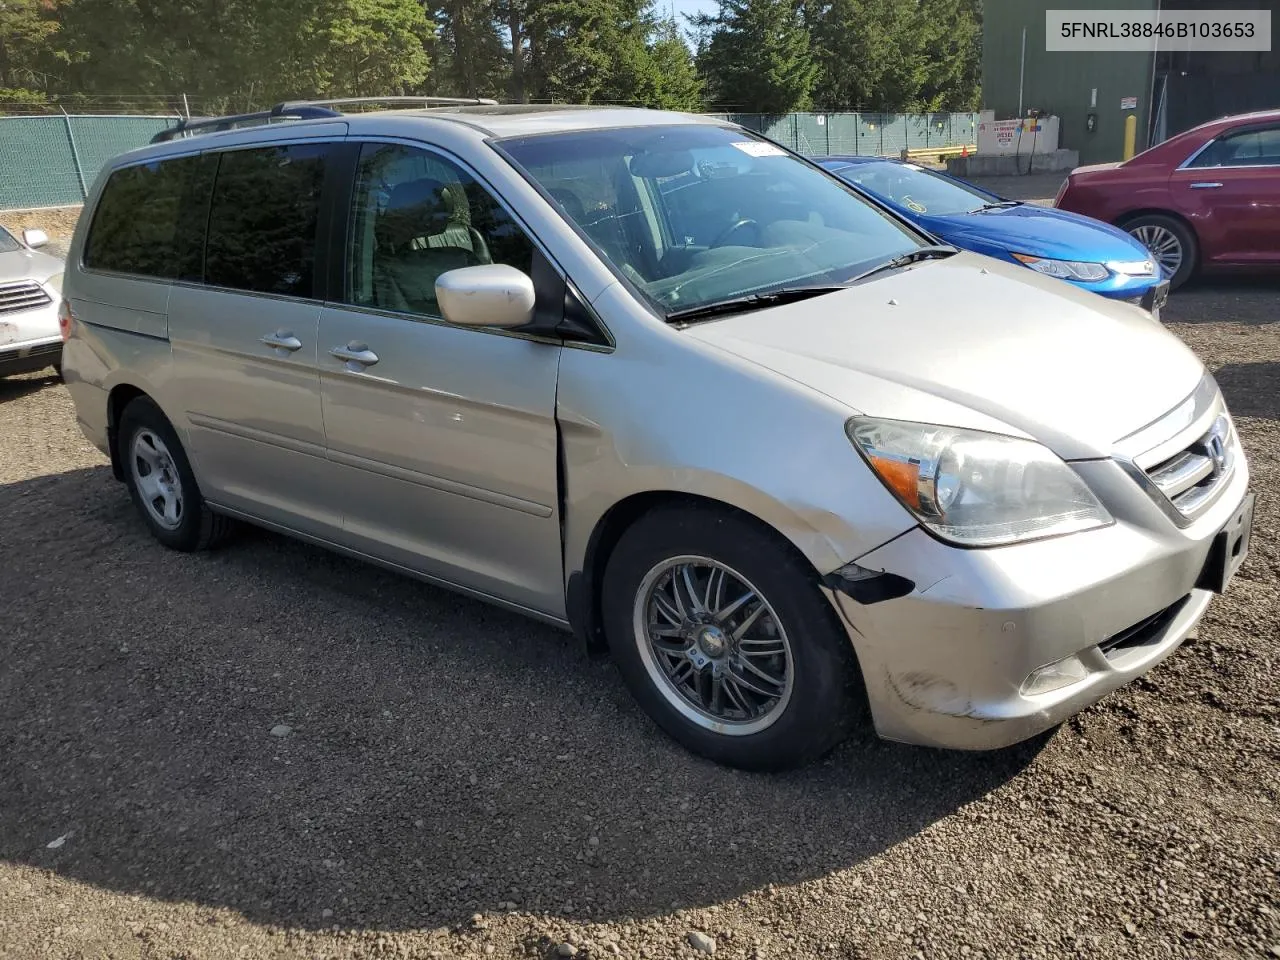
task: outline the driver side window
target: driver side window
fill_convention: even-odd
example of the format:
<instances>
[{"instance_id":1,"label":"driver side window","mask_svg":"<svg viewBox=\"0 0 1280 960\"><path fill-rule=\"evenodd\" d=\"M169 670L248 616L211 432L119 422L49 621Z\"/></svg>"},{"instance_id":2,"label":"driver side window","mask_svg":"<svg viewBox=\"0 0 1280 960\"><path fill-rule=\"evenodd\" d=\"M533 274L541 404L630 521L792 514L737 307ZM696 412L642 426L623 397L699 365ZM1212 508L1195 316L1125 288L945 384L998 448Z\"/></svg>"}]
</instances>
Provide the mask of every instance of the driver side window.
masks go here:
<instances>
[{"instance_id":1,"label":"driver side window","mask_svg":"<svg viewBox=\"0 0 1280 960\"><path fill-rule=\"evenodd\" d=\"M352 304L433 317L441 316L435 294L435 280L447 270L499 262L532 273L533 245L520 226L485 188L454 162L430 151L396 144L369 143L362 148L354 193L348 259L348 299Z\"/></svg>"}]
</instances>

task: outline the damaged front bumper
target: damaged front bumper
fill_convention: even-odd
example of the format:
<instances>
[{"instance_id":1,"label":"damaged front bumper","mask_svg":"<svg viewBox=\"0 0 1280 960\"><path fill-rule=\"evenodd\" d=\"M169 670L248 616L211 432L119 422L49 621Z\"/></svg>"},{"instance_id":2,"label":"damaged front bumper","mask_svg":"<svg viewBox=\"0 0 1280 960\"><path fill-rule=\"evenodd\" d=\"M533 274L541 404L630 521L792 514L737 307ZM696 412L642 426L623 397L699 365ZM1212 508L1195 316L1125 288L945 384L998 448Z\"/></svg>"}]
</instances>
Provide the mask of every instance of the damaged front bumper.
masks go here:
<instances>
[{"instance_id":1,"label":"damaged front bumper","mask_svg":"<svg viewBox=\"0 0 1280 960\"><path fill-rule=\"evenodd\" d=\"M1168 657L1195 629L1213 594L1205 574L1222 534L1247 508L1243 469L1213 508L1189 527L1176 530L1153 514L1123 516L1106 529L995 549L963 550L942 543L918 528L858 559L856 568L828 576L824 581L829 598L841 615L860 663L877 733L888 739L945 748L983 750L1008 746L1055 726ZM1112 469L1101 463L1089 469Z\"/></svg>"}]
</instances>

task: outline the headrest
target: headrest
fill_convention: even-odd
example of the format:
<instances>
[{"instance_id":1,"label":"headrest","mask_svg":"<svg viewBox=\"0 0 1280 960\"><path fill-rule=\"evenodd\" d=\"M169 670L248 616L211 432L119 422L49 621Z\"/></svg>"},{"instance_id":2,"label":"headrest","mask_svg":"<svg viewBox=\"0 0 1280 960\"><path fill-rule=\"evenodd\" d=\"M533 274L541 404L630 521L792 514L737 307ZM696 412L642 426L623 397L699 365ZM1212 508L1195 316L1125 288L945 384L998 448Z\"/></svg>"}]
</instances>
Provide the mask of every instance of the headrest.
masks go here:
<instances>
[{"instance_id":1,"label":"headrest","mask_svg":"<svg viewBox=\"0 0 1280 960\"><path fill-rule=\"evenodd\" d=\"M444 194L445 184L431 178L421 178L396 185L391 191L384 211L379 220L379 234L383 241L398 245L420 237L430 236L444 232L451 223L451 210Z\"/></svg>"}]
</instances>

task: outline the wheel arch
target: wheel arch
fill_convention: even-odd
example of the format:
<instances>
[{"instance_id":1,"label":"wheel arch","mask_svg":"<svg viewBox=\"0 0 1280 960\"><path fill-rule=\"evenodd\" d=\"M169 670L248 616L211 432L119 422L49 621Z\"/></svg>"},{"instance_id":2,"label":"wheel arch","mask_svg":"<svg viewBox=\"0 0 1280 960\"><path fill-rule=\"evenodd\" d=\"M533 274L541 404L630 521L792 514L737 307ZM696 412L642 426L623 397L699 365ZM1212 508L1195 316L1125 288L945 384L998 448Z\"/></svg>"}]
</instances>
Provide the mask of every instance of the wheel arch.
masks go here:
<instances>
[{"instance_id":1,"label":"wheel arch","mask_svg":"<svg viewBox=\"0 0 1280 960\"><path fill-rule=\"evenodd\" d=\"M1126 229L1128 224L1142 217L1149 216L1161 216L1179 222L1189 231L1196 242L1196 256L1199 257L1199 250L1201 239L1194 223L1184 215L1176 211L1164 208L1154 207L1144 207L1128 211L1114 219L1113 225L1121 229Z\"/></svg>"},{"instance_id":2,"label":"wheel arch","mask_svg":"<svg viewBox=\"0 0 1280 960\"><path fill-rule=\"evenodd\" d=\"M821 573L799 547L777 527L758 515L726 501L696 493L667 489L656 489L632 493L615 503L600 516L588 537L580 568L570 572L566 581L566 610L572 629L590 653L599 654L605 651L601 589L604 571L610 556L625 532L644 516L660 506L688 506L720 511L739 518L765 531L800 564L816 585L821 585Z\"/></svg>"},{"instance_id":3,"label":"wheel arch","mask_svg":"<svg viewBox=\"0 0 1280 960\"><path fill-rule=\"evenodd\" d=\"M123 382L110 388L107 398L106 425L109 453L113 475L117 481L125 481L124 466L119 456L118 431L119 423L124 410L132 401L143 396L155 404L155 399L145 390L133 383Z\"/></svg>"}]
</instances>

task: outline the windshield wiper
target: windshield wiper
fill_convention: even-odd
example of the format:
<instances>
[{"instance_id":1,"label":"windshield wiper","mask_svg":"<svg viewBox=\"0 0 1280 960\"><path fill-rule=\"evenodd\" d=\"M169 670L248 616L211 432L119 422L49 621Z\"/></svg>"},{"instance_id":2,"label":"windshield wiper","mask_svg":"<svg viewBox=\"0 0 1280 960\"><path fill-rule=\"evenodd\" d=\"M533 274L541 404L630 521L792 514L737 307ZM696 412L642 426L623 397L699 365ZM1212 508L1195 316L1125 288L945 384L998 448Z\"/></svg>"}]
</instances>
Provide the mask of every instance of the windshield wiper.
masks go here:
<instances>
[{"instance_id":1,"label":"windshield wiper","mask_svg":"<svg viewBox=\"0 0 1280 960\"><path fill-rule=\"evenodd\" d=\"M733 313L740 313L799 301L824 294L846 289L846 284L831 285L810 285L786 287L766 292L731 298L668 313L666 317L668 322L688 322Z\"/></svg>"},{"instance_id":2,"label":"windshield wiper","mask_svg":"<svg viewBox=\"0 0 1280 960\"><path fill-rule=\"evenodd\" d=\"M957 248L949 245L937 244L920 247L884 262L846 281L846 285L852 285L868 278L878 273L907 266L911 264L922 260L948 257L959 252Z\"/></svg>"},{"instance_id":3,"label":"windshield wiper","mask_svg":"<svg viewBox=\"0 0 1280 960\"><path fill-rule=\"evenodd\" d=\"M1001 209L1005 209L1022 205L1022 201L1008 200L1000 200L1002 201L985 203L974 212L980 212L988 210Z\"/></svg>"}]
</instances>

